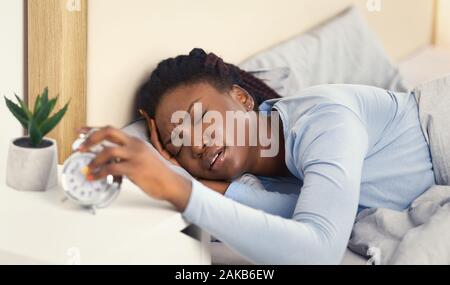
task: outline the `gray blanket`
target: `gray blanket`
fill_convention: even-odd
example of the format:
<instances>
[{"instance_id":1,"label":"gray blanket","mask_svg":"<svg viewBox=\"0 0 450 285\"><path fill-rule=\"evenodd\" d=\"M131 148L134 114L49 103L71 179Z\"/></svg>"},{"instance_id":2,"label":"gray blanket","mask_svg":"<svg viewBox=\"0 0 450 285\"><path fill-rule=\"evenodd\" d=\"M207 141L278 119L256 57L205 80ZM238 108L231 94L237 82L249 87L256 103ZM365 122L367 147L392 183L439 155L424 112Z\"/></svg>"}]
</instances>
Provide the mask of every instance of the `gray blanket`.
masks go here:
<instances>
[{"instance_id":1,"label":"gray blanket","mask_svg":"<svg viewBox=\"0 0 450 285\"><path fill-rule=\"evenodd\" d=\"M374 264L450 264L450 149L450 75L421 85L412 90L418 103L421 128L429 145L436 182L439 185L434 185L412 203L409 209L402 212L386 209L366 209L357 216L349 244L350 249L362 255L370 257L370 261Z\"/></svg>"}]
</instances>

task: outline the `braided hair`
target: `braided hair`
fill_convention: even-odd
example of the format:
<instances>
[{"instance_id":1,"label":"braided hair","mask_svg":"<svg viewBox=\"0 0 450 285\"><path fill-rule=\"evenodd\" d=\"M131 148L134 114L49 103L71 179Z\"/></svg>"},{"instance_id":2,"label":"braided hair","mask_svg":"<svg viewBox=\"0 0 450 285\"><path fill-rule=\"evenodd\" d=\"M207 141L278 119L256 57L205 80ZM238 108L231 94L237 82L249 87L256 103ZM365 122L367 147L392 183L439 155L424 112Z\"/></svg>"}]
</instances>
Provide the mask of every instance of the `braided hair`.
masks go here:
<instances>
[{"instance_id":1,"label":"braided hair","mask_svg":"<svg viewBox=\"0 0 450 285\"><path fill-rule=\"evenodd\" d=\"M137 105L138 109L142 110L154 119L156 109L163 95L179 86L204 82L212 84L219 91L229 91L235 83L245 89L253 98L255 102L255 109L265 100L281 97L275 91L258 78L234 65L225 62L219 57L213 53L207 54L203 49L195 48L187 55L180 55L174 58L169 58L164 60L159 63L148 79L140 88L137 95Z\"/></svg>"}]
</instances>

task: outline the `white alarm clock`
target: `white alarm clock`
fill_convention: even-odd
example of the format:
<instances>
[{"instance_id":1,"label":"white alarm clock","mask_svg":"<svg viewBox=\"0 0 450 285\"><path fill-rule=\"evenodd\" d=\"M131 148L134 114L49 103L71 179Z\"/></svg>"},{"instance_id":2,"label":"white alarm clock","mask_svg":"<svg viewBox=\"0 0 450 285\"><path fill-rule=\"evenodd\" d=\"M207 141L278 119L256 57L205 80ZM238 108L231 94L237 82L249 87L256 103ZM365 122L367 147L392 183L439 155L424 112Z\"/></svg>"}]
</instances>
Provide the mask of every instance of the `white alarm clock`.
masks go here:
<instances>
[{"instance_id":1,"label":"white alarm clock","mask_svg":"<svg viewBox=\"0 0 450 285\"><path fill-rule=\"evenodd\" d=\"M86 208L91 209L94 214L96 209L106 207L116 198L120 191L120 187L122 182L122 177L109 175L104 180L87 181L85 170L87 166L103 148L108 143L104 142L92 148L87 152L82 153L77 151L79 147L91 133L95 131L95 128L86 134L80 134L79 138L73 143L72 148L74 152L64 163L62 173L62 184L63 190L67 198Z\"/></svg>"}]
</instances>

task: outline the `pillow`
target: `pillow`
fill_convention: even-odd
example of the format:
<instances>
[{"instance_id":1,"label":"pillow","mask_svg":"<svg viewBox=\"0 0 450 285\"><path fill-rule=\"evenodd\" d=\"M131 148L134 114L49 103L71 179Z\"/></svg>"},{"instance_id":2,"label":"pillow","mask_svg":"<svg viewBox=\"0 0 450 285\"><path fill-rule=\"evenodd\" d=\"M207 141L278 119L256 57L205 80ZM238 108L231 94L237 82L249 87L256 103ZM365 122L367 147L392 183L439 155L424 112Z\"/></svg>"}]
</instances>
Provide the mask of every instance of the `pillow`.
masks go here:
<instances>
[{"instance_id":1,"label":"pillow","mask_svg":"<svg viewBox=\"0 0 450 285\"><path fill-rule=\"evenodd\" d=\"M123 131L129 135L132 136L136 137L146 142L150 143L150 138L147 124L145 119L141 118L136 120L129 123L129 124L122 128L122 132Z\"/></svg>"},{"instance_id":2,"label":"pillow","mask_svg":"<svg viewBox=\"0 0 450 285\"><path fill-rule=\"evenodd\" d=\"M338 83L370 85L396 91L406 91L398 69L391 62L384 51L380 42L372 32L356 7L351 7L332 19L306 33L289 40L254 56L239 65L243 70L270 70L284 68L289 69L289 76L284 80L283 95L288 96L298 94L300 90L313 85Z\"/></svg>"},{"instance_id":3,"label":"pillow","mask_svg":"<svg viewBox=\"0 0 450 285\"><path fill-rule=\"evenodd\" d=\"M278 68L259 68L251 70L246 70L251 74L264 82L281 96L288 96L287 90L288 84L288 79L290 75L290 67L280 67Z\"/></svg>"}]
</instances>

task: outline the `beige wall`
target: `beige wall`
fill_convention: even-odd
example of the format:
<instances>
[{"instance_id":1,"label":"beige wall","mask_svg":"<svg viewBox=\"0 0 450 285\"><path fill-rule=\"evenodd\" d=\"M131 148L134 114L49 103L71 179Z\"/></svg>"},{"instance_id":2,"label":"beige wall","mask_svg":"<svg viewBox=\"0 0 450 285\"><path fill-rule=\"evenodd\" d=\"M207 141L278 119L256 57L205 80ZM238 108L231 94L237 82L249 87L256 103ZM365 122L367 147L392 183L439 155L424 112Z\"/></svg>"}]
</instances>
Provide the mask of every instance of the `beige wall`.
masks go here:
<instances>
[{"instance_id":1,"label":"beige wall","mask_svg":"<svg viewBox=\"0 0 450 285\"><path fill-rule=\"evenodd\" d=\"M0 130L1 134L0 139L0 171L5 171L6 160L8 147L10 140L23 134L22 128L12 115L7 109L4 102L3 95L12 98L16 92L23 99L24 89L23 85L24 83L23 53L24 43L24 33L23 0L1 0L0 3L0 92ZM4 184L5 173L0 173L0 185Z\"/></svg>"},{"instance_id":2,"label":"beige wall","mask_svg":"<svg viewBox=\"0 0 450 285\"><path fill-rule=\"evenodd\" d=\"M367 2L376 0L204 0L90 0L89 4L88 51L88 123L92 125L112 124L119 127L130 119L133 93L145 75L149 73L161 59L187 52L194 47L201 47L222 56L228 61L236 63L255 53L300 33L333 15L351 3L356 4L364 13L371 26L383 42L388 54L396 60L431 42L433 19L433 0L381 0L381 12L370 12L367 8Z\"/></svg>"},{"instance_id":3,"label":"beige wall","mask_svg":"<svg viewBox=\"0 0 450 285\"><path fill-rule=\"evenodd\" d=\"M446 47L450 48L450 0L437 0L438 2L437 18L436 35L436 44Z\"/></svg>"}]
</instances>

